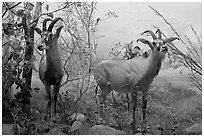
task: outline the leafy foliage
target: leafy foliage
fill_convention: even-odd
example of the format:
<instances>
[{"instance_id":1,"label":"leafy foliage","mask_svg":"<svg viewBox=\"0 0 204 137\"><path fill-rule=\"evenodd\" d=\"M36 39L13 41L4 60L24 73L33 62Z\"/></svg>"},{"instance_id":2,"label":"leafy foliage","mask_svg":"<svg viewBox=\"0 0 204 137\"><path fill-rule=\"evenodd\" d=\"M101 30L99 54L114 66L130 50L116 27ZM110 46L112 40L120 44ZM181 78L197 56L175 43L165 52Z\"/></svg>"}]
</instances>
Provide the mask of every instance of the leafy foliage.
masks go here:
<instances>
[{"instance_id":1,"label":"leafy foliage","mask_svg":"<svg viewBox=\"0 0 204 137\"><path fill-rule=\"evenodd\" d=\"M62 52L63 58L65 62L64 69L67 75L69 76L66 81L63 85L70 81L77 80L78 82L77 86L78 86L81 97L89 88L90 86L90 73L92 69L93 53L95 53L95 49L96 49L94 33L95 27L93 18L96 8L95 10L96 3L80 3L79 7L79 3L75 3L69 8L65 9L65 33L68 34L68 38L61 37L64 44L66 44L62 48Z\"/></svg>"},{"instance_id":2,"label":"leafy foliage","mask_svg":"<svg viewBox=\"0 0 204 137\"><path fill-rule=\"evenodd\" d=\"M7 114L12 114L11 120L12 118L16 124L22 128L23 128L30 119L28 118L29 114L29 106L27 106L30 97L31 97L30 93L32 90L30 87L26 86L28 82L25 76L22 76L30 70L36 66L34 65L35 57L31 55L30 60L26 59L26 54L27 50L26 50L30 43L32 43L33 39L31 39L30 34L29 27L26 25L31 22L32 17L31 15L34 5L28 2L27 3L23 3L3 2L4 11L3 18L4 19L3 26L3 33L2 37L3 41L3 45L2 49L3 49L2 59L3 61L2 66L3 92L2 90L3 96L3 107L8 108L2 113ZM16 89L11 88L14 85L16 85ZM27 91L24 95L22 91ZM20 93L19 90L17 90L20 89Z\"/></svg>"}]
</instances>

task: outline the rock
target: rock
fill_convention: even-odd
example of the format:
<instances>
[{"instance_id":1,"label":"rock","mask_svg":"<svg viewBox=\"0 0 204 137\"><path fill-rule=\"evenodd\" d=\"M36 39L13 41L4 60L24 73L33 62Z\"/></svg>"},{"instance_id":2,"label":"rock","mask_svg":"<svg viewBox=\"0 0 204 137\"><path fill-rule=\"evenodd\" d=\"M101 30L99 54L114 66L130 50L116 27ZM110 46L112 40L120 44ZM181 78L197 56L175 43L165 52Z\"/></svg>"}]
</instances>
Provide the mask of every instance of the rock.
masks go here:
<instances>
[{"instance_id":1,"label":"rock","mask_svg":"<svg viewBox=\"0 0 204 137\"><path fill-rule=\"evenodd\" d=\"M45 121L42 121L36 124L37 126L37 132L40 134L45 134L49 132L50 128L49 127L49 123Z\"/></svg>"},{"instance_id":2,"label":"rock","mask_svg":"<svg viewBox=\"0 0 204 137\"><path fill-rule=\"evenodd\" d=\"M56 127L52 129L48 132L48 135L66 135L61 131L60 127Z\"/></svg>"},{"instance_id":3,"label":"rock","mask_svg":"<svg viewBox=\"0 0 204 137\"><path fill-rule=\"evenodd\" d=\"M108 126L100 125L96 125L92 127L91 127L88 132L89 135L126 135L126 132L114 129L114 128Z\"/></svg>"},{"instance_id":4,"label":"rock","mask_svg":"<svg viewBox=\"0 0 204 137\"><path fill-rule=\"evenodd\" d=\"M8 104L3 102L2 103L2 123L5 124L10 124L14 123L14 119L12 115ZM10 104L12 104L11 102Z\"/></svg>"},{"instance_id":5,"label":"rock","mask_svg":"<svg viewBox=\"0 0 204 137\"><path fill-rule=\"evenodd\" d=\"M144 135L141 133L137 133L134 135Z\"/></svg>"},{"instance_id":6,"label":"rock","mask_svg":"<svg viewBox=\"0 0 204 137\"><path fill-rule=\"evenodd\" d=\"M73 113L69 119L75 121L81 121L81 122L85 120L86 118L83 114L75 113L74 114Z\"/></svg>"},{"instance_id":7,"label":"rock","mask_svg":"<svg viewBox=\"0 0 204 137\"><path fill-rule=\"evenodd\" d=\"M196 123L198 124L194 124L194 125L190 127L185 130L187 133L188 134L202 134L202 123Z\"/></svg>"},{"instance_id":8,"label":"rock","mask_svg":"<svg viewBox=\"0 0 204 137\"><path fill-rule=\"evenodd\" d=\"M2 135L14 135L15 134L14 129L14 125L12 124L2 124Z\"/></svg>"},{"instance_id":9,"label":"rock","mask_svg":"<svg viewBox=\"0 0 204 137\"><path fill-rule=\"evenodd\" d=\"M19 125L17 124L2 124L2 135L12 135L19 134L21 131L21 129Z\"/></svg>"},{"instance_id":10,"label":"rock","mask_svg":"<svg viewBox=\"0 0 204 137\"><path fill-rule=\"evenodd\" d=\"M77 135L75 134L82 135L87 135L90 128L89 124L88 124L84 121L80 122L82 121L75 121L70 128L70 133L74 134Z\"/></svg>"},{"instance_id":11,"label":"rock","mask_svg":"<svg viewBox=\"0 0 204 137\"><path fill-rule=\"evenodd\" d=\"M79 130L79 135L87 135L90 128L91 128L90 125L84 122L81 123L83 124Z\"/></svg>"},{"instance_id":12,"label":"rock","mask_svg":"<svg viewBox=\"0 0 204 137\"><path fill-rule=\"evenodd\" d=\"M70 129L71 129L72 132L78 130L82 127L82 122L80 121L75 121L72 125Z\"/></svg>"}]
</instances>

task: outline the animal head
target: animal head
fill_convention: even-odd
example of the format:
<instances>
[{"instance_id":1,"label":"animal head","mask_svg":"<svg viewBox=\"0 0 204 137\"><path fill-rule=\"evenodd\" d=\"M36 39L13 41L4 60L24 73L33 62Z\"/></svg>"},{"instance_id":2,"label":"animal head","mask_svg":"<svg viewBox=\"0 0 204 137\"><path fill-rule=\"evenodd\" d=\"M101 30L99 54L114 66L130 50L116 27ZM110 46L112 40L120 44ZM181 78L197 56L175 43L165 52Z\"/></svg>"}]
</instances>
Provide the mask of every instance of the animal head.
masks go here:
<instances>
[{"instance_id":1,"label":"animal head","mask_svg":"<svg viewBox=\"0 0 204 137\"><path fill-rule=\"evenodd\" d=\"M145 58L149 57L149 53L150 52L146 51L141 55Z\"/></svg>"},{"instance_id":2,"label":"animal head","mask_svg":"<svg viewBox=\"0 0 204 137\"><path fill-rule=\"evenodd\" d=\"M148 45L151 48L152 54L153 55L157 56L157 58L162 58L162 60L165 56L165 55L168 51L167 43L170 43L174 41L175 40L179 40L179 38L175 37L171 37L166 39L162 39L161 31L159 29L155 32L158 33L158 37L150 30L148 30L144 31L141 35L145 34L146 33L150 33L153 39L153 42L151 42L148 40L143 38L137 39L137 42L139 42L139 41L143 43Z\"/></svg>"},{"instance_id":3,"label":"animal head","mask_svg":"<svg viewBox=\"0 0 204 137\"><path fill-rule=\"evenodd\" d=\"M42 32L39 28L35 28L35 31L41 36L41 40L39 46L38 44L38 49L40 50L44 50L44 49L48 50L54 45L55 45L59 37L59 35L63 26L58 27L55 34L54 32L53 34L52 30L54 26L55 23L60 20L63 21L61 18L56 18L53 20L49 18L45 18L47 19L44 19L43 23ZM49 26L47 30L47 28L46 25L48 21L52 21Z\"/></svg>"}]
</instances>

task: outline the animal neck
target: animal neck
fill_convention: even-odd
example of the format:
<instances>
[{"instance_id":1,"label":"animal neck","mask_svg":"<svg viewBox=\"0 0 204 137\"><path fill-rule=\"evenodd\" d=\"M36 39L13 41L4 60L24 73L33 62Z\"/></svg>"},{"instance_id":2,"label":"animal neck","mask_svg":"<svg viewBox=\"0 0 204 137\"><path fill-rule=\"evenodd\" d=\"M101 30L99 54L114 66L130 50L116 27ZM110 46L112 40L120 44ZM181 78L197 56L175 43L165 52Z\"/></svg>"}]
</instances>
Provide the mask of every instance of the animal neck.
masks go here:
<instances>
[{"instance_id":1,"label":"animal neck","mask_svg":"<svg viewBox=\"0 0 204 137\"><path fill-rule=\"evenodd\" d=\"M58 43L54 43L54 45L53 43L47 51L46 49L46 54L48 67L53 67L60 68L61 66L61 55L60 50L57 44Z\"/></svg>"},{"instance_id":2,"label":"animal neck","mask_svg":"<svg viewBox=\"0 0 204 137\"><path fill-rule=\"evenodd\" d=\"M162 61L163 61L164 57L160 57L156 54L155 56L155 54L151 54L149 61L146 72L145 73L144 78L146 79L150 79L148 80L153 79L151 80L155 79L153 78L157 76L160 70Z\"/></svg>"}]
</instances>

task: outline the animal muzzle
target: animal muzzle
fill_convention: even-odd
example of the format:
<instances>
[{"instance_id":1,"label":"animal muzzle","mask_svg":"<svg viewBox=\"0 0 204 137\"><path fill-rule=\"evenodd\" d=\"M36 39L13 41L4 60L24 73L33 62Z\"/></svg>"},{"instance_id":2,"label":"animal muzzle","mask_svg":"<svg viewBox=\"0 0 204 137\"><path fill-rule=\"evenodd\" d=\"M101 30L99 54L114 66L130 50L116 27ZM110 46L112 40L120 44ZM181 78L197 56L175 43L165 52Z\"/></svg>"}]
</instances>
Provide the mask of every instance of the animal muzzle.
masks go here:
<instances>
[{"instance_id":1,"label":"animal muzzle","mask_svg":"<svg viewBox=\"0 0 204 137\"><path fill-rule=\"evenodd\" d=\"M162 52L167 52L168 50L167 46L163 46L162 48Z\"/></svg>"},{"instance_id":2,"label":"animal muzzle","mask_svg":"<svg viewBox=\"0 0 204 137\"><path fill-rule=\"evenodd\" d=\"M38 50L42 51L43 50L48 49L48 47L44 44L39 45L37 46Z\"/></svg>"}]
</instances>

